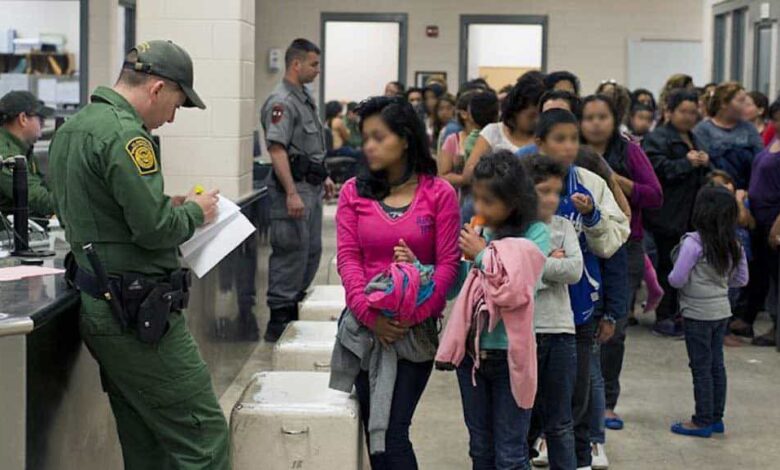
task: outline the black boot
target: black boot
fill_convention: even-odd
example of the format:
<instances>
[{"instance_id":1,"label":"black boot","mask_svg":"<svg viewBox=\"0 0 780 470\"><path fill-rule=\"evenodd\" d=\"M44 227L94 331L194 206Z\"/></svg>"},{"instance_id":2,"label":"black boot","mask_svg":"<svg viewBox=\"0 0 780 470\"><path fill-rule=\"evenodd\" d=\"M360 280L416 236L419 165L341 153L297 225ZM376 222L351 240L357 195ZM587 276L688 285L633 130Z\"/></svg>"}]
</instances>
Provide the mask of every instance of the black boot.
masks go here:
<instances>
[{"instance_id":1,"label":"black boot","mask_svg":"<svg viewBox=\"0 0 780 470\"><path fill-rule=\"evenodd\" d=\"M290 309L290 317L288 321L298 321L299 319L299 304L297 303L292 307Z\"/></svg>"},{"instance_id":2,"label":"black boot","mask_svg":"<svg viewBox=\"0 0 780 470\"><path fill-rule=\"evenodd\" d=\"M270 317L264 337L265 341L271 343L275 343L282 334L287 324L290 320L290 316L292 313L289 307L282 308L271 310Z\"/></svg>"}]
</instances>

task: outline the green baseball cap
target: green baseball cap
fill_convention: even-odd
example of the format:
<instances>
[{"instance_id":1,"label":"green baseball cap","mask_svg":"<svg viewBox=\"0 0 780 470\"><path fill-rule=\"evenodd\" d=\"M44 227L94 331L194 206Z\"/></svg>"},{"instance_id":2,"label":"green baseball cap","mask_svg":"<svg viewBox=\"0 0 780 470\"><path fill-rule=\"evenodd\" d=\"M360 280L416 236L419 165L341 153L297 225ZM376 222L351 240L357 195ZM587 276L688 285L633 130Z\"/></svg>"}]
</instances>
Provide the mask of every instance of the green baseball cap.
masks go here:
<instances>
[{"instance_id":1,"label":"green baseball cap","mask_svg":"<svg viewBox=\"0 0 780 470\"><path fill-rule=\"evenodd\" d=\"M179 85L187 98L183 105L185 107L194 107L205 109L205 105L193 88L193 65L190 55L181 47L169 40L152 40L140 43L131 50L136 52L137 58L136 62L125 62L123 68L129 69L167 79Z\"/></svg>"},{"instance_id":2,"label":"green baseball cap","mask_svg":"<svg viewBox=\"0 0 780 470\"><path fill-rule=\"evenodd\" d=\"M34 95L27 91L17 91L10 91L0 99L0 117L4 120L15 117L22 113L39 116L44 118L48 118L54 116L54 109L45 106L44 102L40 100Z\"/></svg>"}]
</instances>

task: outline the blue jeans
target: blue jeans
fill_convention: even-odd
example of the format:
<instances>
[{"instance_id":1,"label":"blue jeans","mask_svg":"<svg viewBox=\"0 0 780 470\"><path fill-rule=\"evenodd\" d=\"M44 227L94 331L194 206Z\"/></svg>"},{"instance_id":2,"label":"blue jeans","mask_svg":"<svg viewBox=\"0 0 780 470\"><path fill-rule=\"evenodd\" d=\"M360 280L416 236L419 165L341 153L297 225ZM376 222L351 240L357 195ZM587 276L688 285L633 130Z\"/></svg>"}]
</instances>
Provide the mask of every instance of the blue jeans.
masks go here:
<instances>
[{"instance_id":1,"label":"blue jeans","mask_svg":"<svg viewBox=\"0 0 780 470\"><path fill-rule=\"evenodd\" d=\"M414 412L426 386L433 368L433 361L419 363L399 359L388 427L386 434L386 451L380 454L370 455L371 470L416 470L418 466L412 444L409 438L409 430ZM368 439L367 427L368 423L370 406L369 380L367 371L361 371L356 380L355 386L361 410L361 417L363 422L366 439Z\"/></svg>"},{"instance_id":2,"label":"blue jeans","mask_svg":"<svg viewBox=\"0 0 780 470\"><path fill-rule=\"evenodd\" d=\"M602 374L601 363L601 353L602 345L594 339L590 361L591 390L590 409L590 440L594 443L605 444L606 439L605 434L605 409L606 405L605 396L605 381Z\"/></svg>"},{"instance_id":3,"label":"blue jeans","mask_svg":"<svg viewBox=\"0 0 780 470\"><path fill-rule=\"evenodd\" d=\"M526 442L531 416L531 410L522 409L517 404L511 392L509 370L506 357L481 360L480 367L476 373L476 387L472 381L473 359L467 355L457 371L462 400L465 422L470 435L469 453L473 464L473 470L523 470L530 469L527 441Z\"/></svg>"},{"instance_id":4,"label":"blue jeans","mask_svg":"<svg viewBox=\"0 0 780 470\"><path fill-rule=\"evenodd\" d=\"M576 468L576 458L572 411L572 401L577 363L575 334L537 334L538 388L529 437L529 445L544 432L546 440L550 470L567 470Z\"/></svg>"},{"instance_id":5,"label":"blue jeans","mask_svg":"<svg viewBox=\"0 0 780 470\"><path fill-rule=\"evenodd\" d=\"M728 327L728 319L712 321L702 321L685 318L684 322L685 340L688 353L693 380L695 404L695 414L691 420L698 426L708 426L723 419L727 387L727 382L723 351L723 340Z\"/></svg>"}]
</instances>

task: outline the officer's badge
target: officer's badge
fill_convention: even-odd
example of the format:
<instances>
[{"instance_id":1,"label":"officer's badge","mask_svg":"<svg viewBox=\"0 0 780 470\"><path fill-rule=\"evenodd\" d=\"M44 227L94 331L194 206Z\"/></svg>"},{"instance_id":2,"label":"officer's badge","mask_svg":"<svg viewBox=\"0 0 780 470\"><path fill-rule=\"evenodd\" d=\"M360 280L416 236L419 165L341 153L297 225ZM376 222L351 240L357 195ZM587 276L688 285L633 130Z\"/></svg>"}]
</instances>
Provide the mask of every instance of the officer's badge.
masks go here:
<instances>
[{"instance_id":1,"label":"officer's badge","mask_svg":"<svg viewBox=\"0 0 780 470\"><path fill-rule=\"evenodd\" d=\"M284 108L282 104L278 104L273 106L272 110L271 117L272 124L276 124L280 122L283 117L284 112Z\"/></svg>"},{"instance_id":2,"label":"officer's badge","mask_svg":"<svg viewBox=\"0 0 780 470\"><path fill-rule=\"evenodd\" d=\"M138 170L141 175L147 175L155 173L159 171L157 160L153 147L150 141L143 137L135 137L126 144L126 149Z\"/></svg>"}]
</instances>

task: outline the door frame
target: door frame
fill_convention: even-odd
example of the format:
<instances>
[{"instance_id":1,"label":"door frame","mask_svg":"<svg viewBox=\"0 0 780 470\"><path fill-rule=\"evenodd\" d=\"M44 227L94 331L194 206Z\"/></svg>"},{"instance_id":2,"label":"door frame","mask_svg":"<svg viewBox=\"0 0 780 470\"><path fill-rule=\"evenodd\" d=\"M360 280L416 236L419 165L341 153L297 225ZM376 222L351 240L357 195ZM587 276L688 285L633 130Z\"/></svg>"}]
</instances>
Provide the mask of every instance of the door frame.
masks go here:
<instances>
[{"instance_id":1,"label":"door frame","mask_svg":"<svg viewBox=\"0 0 780 470\"><path fill-rule=\"evenodd\" d=\"M773 70L777 65L776 59L772 55L772 50L776 47L771 42L771 35L772 35L775 22L769 19L765 19L754 22L753 41L753 56L752 79L751 81L752 89L759 90L759 74L760 60L759 56L761 52L759 45L761 31L768 28L770 35L770 52L769 50L770 60L769 68L770 74L770 80L768 94L770 97L774 91L772 88L772 76Z\"/></svg>"},{"instance_id":2,"label":"door frame","mask_svg":"<svg viewBox=\"0 0 780 470\"><path fill-rule=\"evenodd\" d=\"M324 89L325 81L324 64L327 59L326 54L326 22L394 22L399 24L399 55L398 76L397 80L406 85L407 67L408 35L408 13L352 13L322 12L320 15L320 34L321 62L323 65L320 75L319 86L319 102L320 114L324 113Z\"/></svg>"},{"instance_id":3,"label":"door frame","mask_svg":"<svg viewBox=\"0 0 780 470\"><path fill-rule=\"evenodd\" d=\"M460 40L459 44L460 48L459 67L459 83L465 82L468 78L468 30L470 25L475 24L525 25L542 25L542 61L541 72L547 72L548 24L548 15L460 15Z\"/></svg>"}]
</instances>

